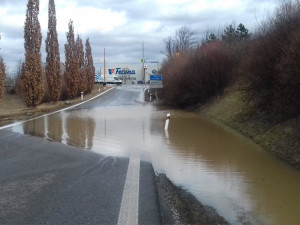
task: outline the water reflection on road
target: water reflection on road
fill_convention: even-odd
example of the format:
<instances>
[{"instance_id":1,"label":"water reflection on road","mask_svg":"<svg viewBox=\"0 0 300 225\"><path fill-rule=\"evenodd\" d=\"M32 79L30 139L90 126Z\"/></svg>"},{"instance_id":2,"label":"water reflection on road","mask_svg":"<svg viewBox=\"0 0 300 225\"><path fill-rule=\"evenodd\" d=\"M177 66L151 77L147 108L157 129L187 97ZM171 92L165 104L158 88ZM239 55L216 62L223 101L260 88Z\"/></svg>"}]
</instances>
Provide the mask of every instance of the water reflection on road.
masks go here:
<instances>
[{"instance_id":1,"label":"water reflection on road","mask_svg":"<svg viewBox=\"0 0 300 225\"><path fill-rule=\"evenodd\" d=\"M213 207L232 224L246 224L250 222L254 224L285 224L292 225L300 224L299 206L300 202L300 173L259 148L247 140L218 125L204 119L195 114L181 111L171 111L171 119L168 134L163 131L166 111L157 109L151 105L136 104L122 107L114 106L67 111L26 123L13 129L14 131L37 136L75 146L81 147L86 150L93 151L108 155L129 156L132 151L141 151L144 159L151 160L157 171L164 171L173 182L186 188L190 191L203 203Z\"/></svg>"}]
</instances>

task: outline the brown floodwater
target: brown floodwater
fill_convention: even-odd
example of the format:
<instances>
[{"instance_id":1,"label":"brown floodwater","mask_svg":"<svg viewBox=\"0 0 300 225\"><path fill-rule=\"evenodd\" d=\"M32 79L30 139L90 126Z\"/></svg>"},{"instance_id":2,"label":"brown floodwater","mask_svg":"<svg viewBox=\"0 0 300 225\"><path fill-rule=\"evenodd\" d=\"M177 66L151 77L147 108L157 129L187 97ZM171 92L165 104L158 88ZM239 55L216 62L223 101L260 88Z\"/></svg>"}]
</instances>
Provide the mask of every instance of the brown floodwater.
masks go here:
<instances>
[{"instance_id":1,"label":"brown floodwater","mask_svg":"<svg viewBox=\"0 0 300 225\"><path fill-rule=\"evenodd\" d=\"M137 104L126 106L113 106L88 109L65 111L16 126L12 128L13 131L41 137L49 140L80 147L85 151L93 151L105 155L128 156L134 151L140 151L143 159L152 161L154 167L157 172L165 172L174 183L188 190L193 194L204 204L214 207L216 211L232 224L260 224L283 225L295 225L300 224L300 172L268 153L241 136L215 123L202 118L194 113L172 110L170 111L161 110L150 104ZM169 130L165 133L164 128L165 117L169 111L171 114Z\"/></svg>"}]
</instances>

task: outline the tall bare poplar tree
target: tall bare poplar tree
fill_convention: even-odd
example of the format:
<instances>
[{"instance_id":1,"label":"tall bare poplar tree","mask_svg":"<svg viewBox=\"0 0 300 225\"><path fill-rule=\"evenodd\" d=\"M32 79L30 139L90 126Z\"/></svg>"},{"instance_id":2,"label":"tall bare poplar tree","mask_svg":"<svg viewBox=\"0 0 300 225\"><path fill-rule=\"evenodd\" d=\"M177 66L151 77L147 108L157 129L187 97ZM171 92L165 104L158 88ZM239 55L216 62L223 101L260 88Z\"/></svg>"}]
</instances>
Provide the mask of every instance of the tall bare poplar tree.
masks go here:
<instances>
[{"instance_id":1,"label":"tall bare poplar tree","mask_svg":"<svg viewBox=\"0 0 300 225\"><path fill-rule=\"evenodd\" d=\"M70 20L69 25L69 32L67 32L67 42L65 45L65 59L66 57L65 66L65 72L64 76L66 89L68 97L69 98L73 98L79 95L80 93L79 85L80 79L80 75L79 64L77 54L77 50L75 41L74 32L73 22L74 21Z\"/></svg>"},{"instance_id":2,"label":"tall bare poplar tree","mask_svg":"<svg viewBox=\"0 0 300 225\"><path fill-rule=\"evenodd\" d=\"M86 41L85 47L86 51L85 56L85 68L86 72L87 88L87 92L91 92L93 90L95 77L95 68L93 62L92 51L89 40L88 38Z\"/></svg>"},{"instance_id":3,"label":"tall bare poplar tree","mask_svg":"<svg viewBox=\"0 0 300 225\"><path fill-rule=\"evenodd\" d=\"M4 93L4 85L6 77L6 75L5 66L2 58L0 55L0 102L2 98Z\"/></svg>"},{"instance_id":4,"label":"tall bare poplar tree","mask_svg":"<svg viewBox=\"0 0 300 225\"><path fill-rule=\"evenodd\" d=\"M26 16L25 24L24 29L24 40L25 56L25 60L22 71L21 75L22 87L22 91L24 100L27 106L35 106L41 103L44 93L45 88L42 68L41 61L41 53L40 53L42 37L40 25L38 18L39 10L39 0L28 0Z\"/></svg>"},{"instance_id":5,"label":"tall bare poplar tree","mask_svg":"<svg viewBox=\"0 0 300 225\"><path fill-rule=\"evenodd\" d=\"M48 30L46 42L46 50L47 54L46 61L46 77L48 86L49 98L52 101L58 101L60 97L61 93L62 86L62 82L60 63L60 58L58 38L56 27L56 13L54 0L49 0L48 17Z\"/></svg>"},{"instance_id":6,"label":"tall bare poplar tree","mask_svg":"<svg viewBox=\"0 0 300 225\"><path fill-rule=\"evenodd\" d=\"M81 93L82 92L86 93L87 91L87 83L85 71L85 62L84 49L82 40L78 34L76 41L77 55L79 64L80 76L80 83L79 88Z\"/></svg>"}]
</instances>

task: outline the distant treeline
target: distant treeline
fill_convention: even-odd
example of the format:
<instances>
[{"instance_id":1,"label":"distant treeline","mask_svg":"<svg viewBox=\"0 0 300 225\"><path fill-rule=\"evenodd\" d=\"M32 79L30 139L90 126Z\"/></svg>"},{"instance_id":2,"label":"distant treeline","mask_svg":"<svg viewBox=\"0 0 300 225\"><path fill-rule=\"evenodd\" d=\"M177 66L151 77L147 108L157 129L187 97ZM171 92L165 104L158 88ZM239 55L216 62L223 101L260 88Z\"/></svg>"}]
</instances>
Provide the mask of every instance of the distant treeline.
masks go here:
<instances>
[{"instance_id":1,"label":"distant treeline","mask_svg":"<svg viewBox=\"0 0 300 225\"><path fill-rule=\"evenodd\" d=\"M205 104L218 95L223 95L224 89L236 83L244 90L253 109L257 110L269 120L284 120L296 117L300 112L300 2L296 0L292 0L283 2L268 19L260 24L252 35L242 23L236 27L233 23L226 27L224 31L219 35L213 32L207 32L206 39L201 44L197 44L194 39L195 35L189 28L183 27L177 30L175 37L165 39L165 53L167 57L160 71L163 75L163 81L164 85L163 98L167 104L183 108L198 104Z\"/></svg>"}]
</instances>

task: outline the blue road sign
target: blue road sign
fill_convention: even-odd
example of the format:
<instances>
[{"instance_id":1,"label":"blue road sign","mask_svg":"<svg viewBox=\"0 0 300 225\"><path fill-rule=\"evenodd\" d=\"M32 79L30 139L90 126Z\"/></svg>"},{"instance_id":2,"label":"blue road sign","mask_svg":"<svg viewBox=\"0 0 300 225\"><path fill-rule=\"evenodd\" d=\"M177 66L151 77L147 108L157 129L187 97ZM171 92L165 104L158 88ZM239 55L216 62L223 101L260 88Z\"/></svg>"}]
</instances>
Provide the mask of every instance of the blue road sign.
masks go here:
<instances>
[{"instance_id":1,"label":"blue road sign","mask_svg":"<svg viewBox=\"0 0 300 225\"><path fill-rule=\"evenodd\" d=\"M162 75L150 75L150 81L162 81Z\"/></svg>"},{"instance_id":2,"label":"blue road sign","mask_svg":"<svg viewBox=\"0 0 300 225\"><path fill-rule=\"evenodd\" d=\"M99 75L95 74L95 79L99 79Z\"/></svg>"}]
</instances>

